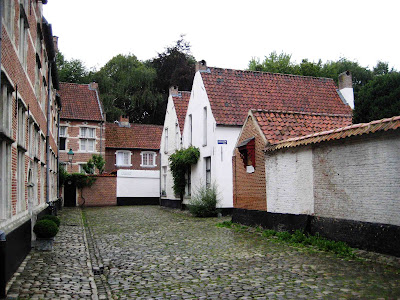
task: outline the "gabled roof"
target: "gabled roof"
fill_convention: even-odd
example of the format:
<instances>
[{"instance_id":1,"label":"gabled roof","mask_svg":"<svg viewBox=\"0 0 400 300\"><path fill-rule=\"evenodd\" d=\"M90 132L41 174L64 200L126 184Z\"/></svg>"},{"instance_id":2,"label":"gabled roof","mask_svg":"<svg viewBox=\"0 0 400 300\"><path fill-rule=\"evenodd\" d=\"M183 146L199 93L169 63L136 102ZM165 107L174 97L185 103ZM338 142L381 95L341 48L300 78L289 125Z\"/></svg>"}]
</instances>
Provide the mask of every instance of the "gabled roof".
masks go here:
<instances>
[{"instance_id":1,"label":"gabled roof","mask_svg":"<svg viewBox=\"0 0 400 300\"><path fill-rule=\"evenodd\" d=\"M172 95L172 100L173 98L174 105L178 120L179 127L182 135L184 124L185 118L191 93L186 91L182 91L178 92L178 95Z\"/></svg>"},{"instance_id":2,"label":"gabled roof","mask_svg":"<svg viewBox=\"0 0 400 300\"><path fill-rule=\"evenodd\" d=\"M121 127L117 124L113 123L106 123L106 148L131 149L147 149L156 150L160 148L161 134L162 136L163 126L159 125L137 124L130 124L130 127Z\"/></svg>"},{"instance_id":3,"label":"gabled roof","mask_svg":"<svg viewBox=\"0 0 400 300\"><path fill-rule=\"evenodd\" d=\"M265 149L268 151L272 151L284 148L294 147L302 145L314 144L326 141L343 139L348 137L386 131L391 130L395 130L400 129L400 115L395 117L390 118L369 122L371 123L362 123L335 129L327 131L319 132L312 134L295 138L291 138L270 146Z\"/></svg>"},{"instance_id":4,"label":"gabled roof","mask_svg":"<svg viewBox=\"0 0 400 300\"><path fill-rule=\"evenodd\" d=\"M350 125L352 124L352 120L351 116L345 115L323 114L296 112L271 111L259 110L252 110L251 113L256 120L268 143L269 144L274 144L280 141L290 138L302 136L317 132L324 131Z\"/></svg>"},{"instance_id":5,"label":"gabled roof","mask_svg":"<svg viewBox=\"0 0 400 300\"><path fill-rule=\"evenodd\" d=\"M351 115L351 108L342 101L338 94L336 85L332 79L301 76L226 69L214 68L206 68L208 70L200 72L211 106L217 124L224 125L242 125L245 119L249 109L258 109L288 111L309 112L331 114L346 114Z\"/></svg>"},{"instance_id":6,"label":"gabled roof","mask_svg":"<svg viewBox=\"0 0 400 300\"><path fill-rule=\"evenodd\" d=\"M82 120L99 121L103 121L102 113L101 104L95 89L91 89L89 84L61 83L59 93L61 99L62 107L60 118L63 119Z\"/></svg>"}]
</instances>

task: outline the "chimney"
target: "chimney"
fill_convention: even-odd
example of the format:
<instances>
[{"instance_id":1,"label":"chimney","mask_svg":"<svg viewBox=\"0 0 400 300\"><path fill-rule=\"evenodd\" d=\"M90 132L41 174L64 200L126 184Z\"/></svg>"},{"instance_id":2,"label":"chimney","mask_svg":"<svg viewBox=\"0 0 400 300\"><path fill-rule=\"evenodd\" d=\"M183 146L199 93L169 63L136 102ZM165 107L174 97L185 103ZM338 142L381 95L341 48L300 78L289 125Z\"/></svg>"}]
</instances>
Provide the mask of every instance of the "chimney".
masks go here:
<instances>
[{"instance_id":1,"label":"chimney","mask_svg":"<svg viewBox=\"0 0 400 300\"><path fill-rule=\"evenodd\" d=\"M352 76L350 71L346 71L338 75L340 76L339 77L338 79L339 83L339 90L341 94L349 106L353 109L354 109L354 95L352 83Z\"/></svg>"},{"instance_id":2,"label":"chimney","mask_svg":"<svg viewBox=\"0 0 400 300\"><path fill-rule=\"evenodd\" d=\"M120 116L119 121L119 126L122 127L130 127L129 118L130 117L124 116Z\"/></svg>"},{"instance_id":3,"label":"chimney","mask_svg":"<svg viewBox=\"0 0 400 300\"><path fill-rule=\"evenodd\" d=\"M94 82L90 82L92 83L89 83L89 89L92 90L98 90L98 83Z\"/></svg>"},{"instance_id":4,"label":"chimney","mask_svg":"<svg viewBox=\"0 0 400 300\"><path fill-rule=\"evenodd\" d=\"M178 90L178 86L171 86L169 89L169 94L172 96L178 96L179 94Z\"/></svg>"},{"instance_id":5,"label":"chimney","mask_svg":"<svg viewBox=\"0 0 400 300\"><path fill-rule=\"evenodd\" d=\"M206 71L207 69L207 65L205 60L200 60L202 61L198 61L196 64L195 72L196 70L196 72L199 71Z\"/></svg>"},{"instance_id":6,"label":"chimney","mask_svg":"<svg viewBox=\"0 0 400 300\"><path fill-rule=\"evenodd\" d=\"M57 36L53 36L53 41L55 53L58 53L59 52L58 45L58 41L59 37Z\"/></svg>"}]
</instances>

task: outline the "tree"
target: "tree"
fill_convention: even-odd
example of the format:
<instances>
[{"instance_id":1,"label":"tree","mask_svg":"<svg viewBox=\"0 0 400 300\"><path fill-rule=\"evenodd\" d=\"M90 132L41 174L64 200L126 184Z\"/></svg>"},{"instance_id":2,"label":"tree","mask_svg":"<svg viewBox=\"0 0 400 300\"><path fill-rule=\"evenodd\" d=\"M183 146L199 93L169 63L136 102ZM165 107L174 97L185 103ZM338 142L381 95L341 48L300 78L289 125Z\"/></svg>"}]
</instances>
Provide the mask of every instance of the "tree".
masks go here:
<instances>
[{"instance_id":1,"label":"tree","mask_svg":"<svg viewBox=\"0 0 400 300\"><path fill-rule=\"evenodd\" d=\"M353 117L355 123L365 122L400 115L400 72L393 72L376 76L360 89L358 96L355 100L354 119Z\"/></svg>"},{"instance_id":2,"label":"tree","mask_svg":"<svg viewBox=\"0 0 400 300\"><path fill-rule=\"evenodd\" d=\"M86 174L94 174L96 169L97 169L98 173L101 174L104 172L104 168L105 162L104 158L100 155L93 154L91 159L85 164L82 166Z\"/></svg>"},{"instance_id":3,"label":"tree","mask_svg":"<svg viewBox=\"0 0 400 300\"><path fill-rule=\"evenodd\" d=\"M279 55L274 51L269 54L269 56L265 56L264 61L260 62L259 58L252 58L249 63L249 70L255 71L259 71L275 73L290 74L294 74L296 73L295 69L295 65L291 61L291 55L282 52Z\"/></svg>"},{"instance_id":4,"label":"tree","mask_svg":"<svg viewBox=\"0 0 400 300\"><path fill-rule=\"evenodd\" d=\"M59 81L62 82L77 83L81 84L90 82L90 72L88 72L83 62L77 59L72 59L69 61L65 59L64 55L59 51L56 56L56 61L58 72Z\"/></svg>"},{"instance_id":5,"label":"tree","mask_svg":"<svg viewBox=\"0 0 400 300\"><path fill-rule=\"evenodd\" d=\"M143 123L162 124L164 120L164 116L160 117L159 115L162 110L162 99L161 94L155 89L156 71L152 68L138 60L133 54L127 55L118 55L114 57L98 72L93 75L93 79L99 84L100 93L108 121L113 121L123 114L129 117L130 122Z\"/></svg>"}]
</instances>

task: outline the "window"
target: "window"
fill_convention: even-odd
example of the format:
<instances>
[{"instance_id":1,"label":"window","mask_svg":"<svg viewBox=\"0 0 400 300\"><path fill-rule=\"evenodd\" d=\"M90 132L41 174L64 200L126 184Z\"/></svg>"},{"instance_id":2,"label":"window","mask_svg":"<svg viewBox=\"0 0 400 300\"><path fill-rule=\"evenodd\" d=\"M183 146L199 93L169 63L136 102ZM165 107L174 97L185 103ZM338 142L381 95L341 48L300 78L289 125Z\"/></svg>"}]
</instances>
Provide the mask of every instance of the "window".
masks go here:
<instances>
[{"instance_id":1,"label":"window","mask_svg":"<svg viewBox=\"0 0 400 300\"><path fill-rule=\"evenodd\" d=\"M237 147L239 151L241 157L243 161L243 163L247 173L254 173L256 164L255 157L255 138L253 137L248 139L247 139L240 143Z\"/></svg>"},{"instance_id":2,"label":"window","mask_svg":"<svg viewBox=\"0 0 400 300\"><path fill-rule=\"evenodd\" d=\"M22 103L22 102L19 101L18 110L18 144L24 148L26 147L25 142L25 108Z\"/></svg>"},{"instance_id":3,"label":"window","mask_svg":"<svg viewBox=\"0 0 400 300\"><path fill-rule=\"evenodd\" d=\"M125 166L132 166L131 161L131 152L129 151L117 151L116 154L116 166L120 166L118 167Z\"/></svg>"},{"instance_id":4,"label":"window","mask_svg":"<svg viewBox=\"0 0 400 300\"><path fill-rule=\"evenodd\" d=\"M163 166L162 168L163 172L163 181L162 196L166 196L167 182L166 183L167 179L167 166Z\"/></svg>"},{"instance_id":5,"label":"window","mask_svg":"<svg viewBox=\"0 0 400 300\"><path fill-rule=\"evenodd\" d=\"M165 128L164 139L165 137L164 153L168 153L168 128Z\"/></svg>"},{"instance_id":6,"label":"window","mask_svg":"<svg viewBox=\"0 0 400 300\"><path fill-rule=\"evenodd\" d=\"M21 10L19 22L19 50L18 50L20 61L24 69L26 69L27 63L27 32L28 24L26 16L24 10Z\"/></svg>"},{"instance_id":7,"label":"window","mask_svg":"<svg viewBox=\"0 0 400 300\"><path fill-rule=\"evenodd\" d=\"M36 56L36 60L35 75L35 94L39 102L40 102L40 75L41 77L40 70L40 62L38 58L38 56Z\"/></svg>"},{"instance_id":8,"label":"window","mask_svg":"<svg viewBox=\"0 0 400 300\"><path fill-rule=\"evenodd\" d=\"M34 151L35 139L34 141L35 134L35 130L33 121L30 119L28 124L28 128L29 148L29 156L32 157L34 156Z\"/></svg>"},{"instance_id":9,"label":"window","mask_svg":"<svg viewBox=\"0 0 400 300\"><path fill-rule=\"evenodd\" d=\"M67 127L65 126L60 126L60 131L59 136L60 136L59 140L60 138L59 150L65 150L67 149L66 145Z\"/></svg>"},{"instance_id":10,"label":"window","mask_svg":"<svg viewBox=\"0 0 400 300\"><path fill-rule=\"evenodd\" d=\"M211 157L206 157L205 160L205 165L206 181L206 187L210 187L211 183Z\"/></svg>"},{"instance_id":11,"label":"window","mask_svg":"<svg viewBox=\"0 0 400 300\"><path fill-rule=\"evenodd\" d=\"M190 196L191 196L191 168L189 168L187 172L187 195Z\"/></svg>"},{"instance_id":12,"label":"window","mask_svg":"<svg viewBox=\"0 0 400 300\"><path fill-rule=\"evenodd\" d=\"M155 167L156 165L156 153L154 152L141 152L141 166L144 167Z\"/></svg>"},{"instance_id":13,"label":"window","mask_svg":"<svg viewBox=\"0 0 400 300\"><path fill-rule=\"evenodd\" d=\"M189 117L189 145L192 145L192 114L190 114Z\"/></svg>"},{"instance_id":14,"label":"window","mask_svg":"<svg viewBox=\"0 0 400 300\"><path fill-rule=\"evenodd\" d=\"M84 152L94 152L95 148L95 128L83 127L81 127L80 130L80 150Z\"/></svg>"},{"instance_id":15,"label":"window","mask_svg":"<svg viewBox=\"0 0 400 300\"><path fill-rule=\"evenodd\" d=\"M179 149L180 145L179 130L179 126L177 122L175 125L175 149Z\"/></svg>"},{"instance_id":16,"label":"window","mask_svg":"<svg viewBox=\"0 0 400 300\"><path fill-rule=\"evenodd\" d=\"M41 155L40 155L42 163L43 162L45 162L46 148L46 141L44 136L42 136L41 139Z\"/></svg>"},{"instance_id":17,"label":"window","mask_svg":"<svg viewBox=\"0 0 400 300\"><path fill-rule=\"evenodd\" d=\"M46 168L43 164L41 167L41 178L40 195L40 203L44 203L45 201L45 186L46 182L45 181Z\"/></svg>"},{"instance_id":18,"label":"window","mask_svg":"<svg viewBox=\"0 0 400 300\"><path fill-rule=\"evenodd\" d=\"M0 220L10 218L11 208L11 165L10 161L11 157L11 145L5 141L0 141Z\"/></svg>"},{"instance_id":19,"label":"window","mask_svg":"<svg viewBox=\"0 0 400 300\"><path fill-rule=\"evenodd\" d=\"M203 146L206 146L207 144L207 107L204 107L203 110Z\"/></svg>"},{"instance_id":20,"label":"window","mask_svg":"<svg viewBox=\"0 0 400 300\"><path fill-rule=\"evenodd\" d=\"M14 1L4 1L5 0L2 1L3 5L2 9L3 13L4 24L8 31L10 37L14 36L13 35L13 31L14 27L13 25L14 15Z\"/></svg>"},{"instance_id":21,"label":"window","mask_svg":"<svg viewBox=\"0 0 400 300\"><path fill-rule=\"evenodd\" d=\"M86 174L85 170L84 169L84 165L86 164L79 164L79 173Z\"/></svg>"},{"instance_id":22,"label":"window","mask_svg":"<svg viewBox=\"0 0 400 300\"><path fill-rule=\"evenodd\" d=\"M0 132L11 138L12 136L11 113L12 109L12 94L13 90L10 86L6 84L2 84L1 89L0 113Z\"/></svg>"},{"instance_id":23,"label":"window","mask_svg":"<svg viewBox=\"0 0 400 300\"><path fill-rule=\"evenodd\" d=\"M17 204L18 210L16 211L21 212L25 210L26 210L25 191L25 152L20 150L18 150L17 173L17 186L18 202Z\"/></svg>"}]
</instances>

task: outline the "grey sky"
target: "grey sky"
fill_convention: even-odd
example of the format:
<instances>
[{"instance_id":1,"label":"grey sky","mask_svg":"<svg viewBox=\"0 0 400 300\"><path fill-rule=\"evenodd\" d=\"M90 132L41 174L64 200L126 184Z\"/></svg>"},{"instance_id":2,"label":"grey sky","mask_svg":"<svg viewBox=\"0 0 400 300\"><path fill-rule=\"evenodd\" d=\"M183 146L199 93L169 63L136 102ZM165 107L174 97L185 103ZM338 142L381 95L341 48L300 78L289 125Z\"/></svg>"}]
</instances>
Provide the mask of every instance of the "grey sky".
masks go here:
<instances>
[{"instance_id":1,"label":"grey sky","mask_svg":"<svg viewBox=\"0 0 400 300\"><path fill-rule=\"evenodd\" d=\"M263 57L273 51L291 53L293 59L299 63L303 57L311 61L324 60L336 60L341 57L357 61L363 66L373 67L379 59L388 62L389 66L400 70L400 43L398 38L400 1L356 1L352 0L322 1L299 0L275 1L265 1L249 0L245 1L207 0L198 1L182 0L159 1L155 0L138 1L134 0L50 0L44 7L44 15L53 26L53 34L59 36L59 49L68 59L75 58L82 60L87 66L99 68L115 55L132 53L142 60L149 59L164 51L165 47L173 44L183 33L192 46L192 53L197 60L205 59L210 66L245 70L251 57Z\"/></svg>"}]
</instances>

